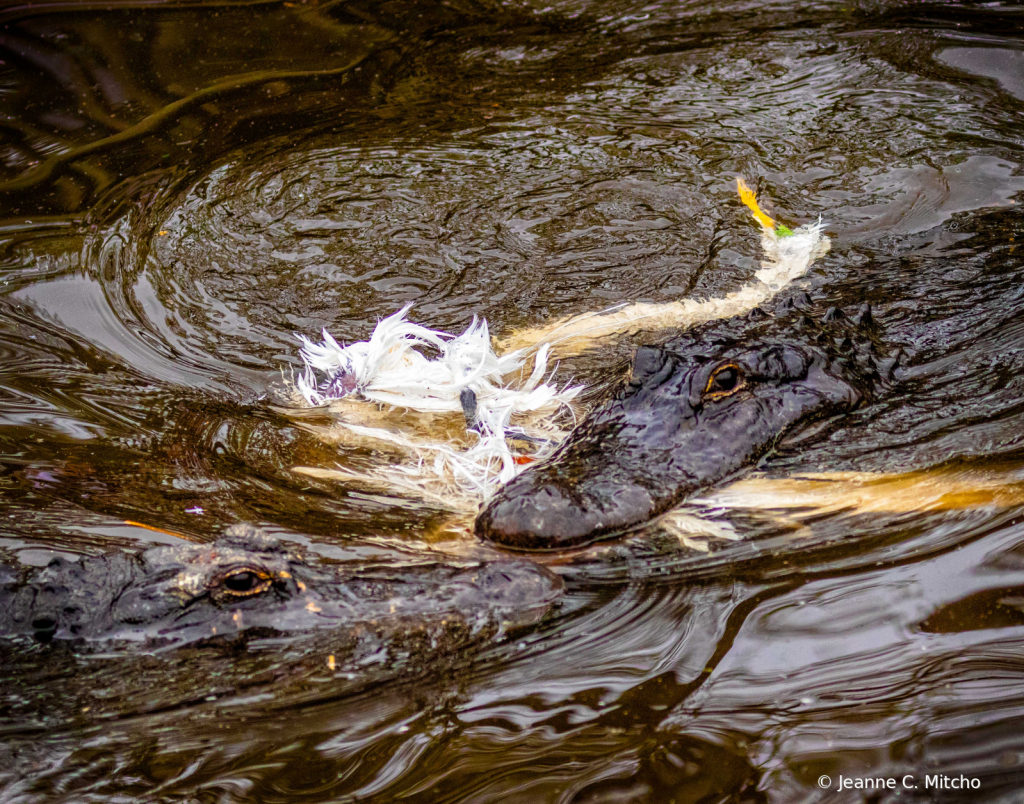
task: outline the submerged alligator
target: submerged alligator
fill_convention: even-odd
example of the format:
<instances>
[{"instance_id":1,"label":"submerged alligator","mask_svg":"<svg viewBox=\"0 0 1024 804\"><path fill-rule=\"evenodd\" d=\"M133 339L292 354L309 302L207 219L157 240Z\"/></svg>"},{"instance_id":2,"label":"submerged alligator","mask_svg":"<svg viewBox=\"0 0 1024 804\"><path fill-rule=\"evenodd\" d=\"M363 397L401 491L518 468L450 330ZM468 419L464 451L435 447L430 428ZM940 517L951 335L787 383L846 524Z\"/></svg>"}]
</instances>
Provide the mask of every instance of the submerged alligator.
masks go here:
<instances>
[{"instance_id":1,"label":"submerged alligator","mask_svg":"<svg viewBox=\"0 0 1024 804\"><path fill-rule=\"evenodd\" d=\"M852 410L886 384L897 360L887 355L867 304L852 315L833 308L812 319L810 299L802 292L785 297L772 316L757 307L748 315L702 325L657 345L637 348L628 378L585 418L547 460L530 467L500 490L476 519L476 533L484 539L519 551L578 547L640 526L696 492L735 475L769 451L782 436L815 421ZM539 619L562 593L561 579L547 569L527 560L501 559L468 570L439 565L354 570L310 559L248 525L235 525L213 544L150 548L140 553L114 553L72 561L57 558L42 570L0 568L0 636L26 635L42 642L58 639L101 639L158 640L172 645L256 629L291 633L327 629L353 637L371 631L379 635L417 631L435 645L452 647Z\"/></svg>"},{"instance_id":2,"label":"submerged alligator","mask_svg":"<svg viewBox=\"0 0 1024 804\"><path fill-rule=\"evenodd\" d=\"M0 567L0 636L28 635L43 643L56 639L101 639L156 640L176 644L253 629L293 632L326 629L352 636L369 632L385 634L409 629L425 633L435 649L497 634L506 626L526 624L541 617L562 592L560 577L529 561L499 560L470 569L437 566L353 571L309 559L249 525L235 525L213 544L157 547L138 553L112 553L71 562L57 557L43 570L16 570Z\"/></svg>"},{"instance_id":3,"label":"submerged alligator","mask_svg":"<svg viewBox=\"0 0 1024 804\"><path fill-rule=\"evenodd\" d=\"M786 295L772 315L762 310L693 328L658 345L637 348L628 377L580 423L548 459L530 467L498 491L476 520L476 533L484 539L519 551L575 547L620 534L651 520L696 492L736 475L771 450L780 438L815 421L853 410L887 384L897 360L887 354L867 304L852 315L835 308L812 318L813 305L805 292ZM57 559L41 570L0 568L0 635L27 635L44 642L56 639L156 639L173 645L257 628L287 633L329 629L349 635L419 631L435 643L453 647L513 625L537 621L561 594L562 581L547 569L527 560L501 559L469 570L437 565L356 571L309 559L249 525L235 525L213 544L153 548L140 553L115 553L73 561Z\"/></svg>"},{"instance_id":4,"label":"submerged alligator","mask_svg":"<svg viewBox=\"0 0 1024 804\"><path fill-rule=\"evenodd\" d=\"M785 296L772 315L757 307L745 316L714 322L689 330L658 346L638 347L627 379L583 420L547 460L530 467L498 491L476 519L475 531L481 538L516 550L543 550L575 547L621 534L665 512L692 494L730 477L760 459L784 435L817 420L853 410L889 379L897 359L886 355L868 305L851 315L832 307L816 320L807 315L813 305L805 292Z\"/></svg>"}]
</instances>

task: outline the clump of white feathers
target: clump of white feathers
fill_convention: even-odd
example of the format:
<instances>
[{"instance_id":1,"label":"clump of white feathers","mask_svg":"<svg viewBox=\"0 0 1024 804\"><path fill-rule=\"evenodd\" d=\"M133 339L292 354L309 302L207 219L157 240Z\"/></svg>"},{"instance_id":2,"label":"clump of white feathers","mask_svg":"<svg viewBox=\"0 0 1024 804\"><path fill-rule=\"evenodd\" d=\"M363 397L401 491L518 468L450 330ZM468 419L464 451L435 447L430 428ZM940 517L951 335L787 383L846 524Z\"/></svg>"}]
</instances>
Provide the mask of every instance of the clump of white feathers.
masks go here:
<instances>
[{"instance_id":1,"label":"clump of white feathers","mask_svg":"<svg viewBox=\"0 0 1024 804\"><path fill-rule=\"evenodd\" d=\"M543 422L570 405L582 387L557 387L546 378L550 348L544 343L535 350L518 350L498 357L493 350L486 321L476 319L457 337L406 320L410 305L379 322L369 340L342 346L325 328L321 344L300 335L304 368L295 385L308 406L319 406L347 398L429 414L465 413L461 396L466 389L474 393L476 405L472 430L474 443L464 450L454 443L411 439L393 431L345 420L343 412L338 424L356 437L373 438L406 449L417 458L411 466L382 468L374 478L392 486L416 485L422 492L431 478L478 499L487 499L496 488L512 479L520 466L508 440L514 419L525 419L515 432L540 448L529 456L518 456L520 461L539 459L552 448L557 431ZM424 347L435 352L431 358L423 354ZM532 370L525 376L525 368L532 359Z\"/></svg>"},{"instance_id":2,"label":"clump of white feathers","mask_svg":"<svg viewBox=\"0 0 1024 804\"><path fill-rule=\"evenodd\" d=\"M789 232L760 212L751 192L746 202L762 226L763 261L752 282L726 296L700 302L689 299L663 304L620 305L602 313L580 316L509 337L501 345L522 347L501 355L495 352L486 321L475 319L461 335L452 335L408 321L409 305L378 323L369 340L343 345L324 328L320 344L300 334L303 368L294 385L308 407L329 406L335 415L334 440L375 443L402 451L406 460L361 470L302 468L309 475L408 491L454 509L472 509L534 460L546 458L564 435L557 425L558 413L569 411L583 387L554 385L549 364L553 345L562 353L579 351L603 336L645 328L684 328L706 321L742 314L764 302L789 283L805 275L813 261L827 252L830 245L819 221ZM432 439L430 428L382 426L368 413L399 409L437 417L465 414L461 396L467 389L476 395L475 421L463 423L462 438ZM510 441L523 438L533 449L528 455L516 453Z\"/></svg>"}]
</instances>

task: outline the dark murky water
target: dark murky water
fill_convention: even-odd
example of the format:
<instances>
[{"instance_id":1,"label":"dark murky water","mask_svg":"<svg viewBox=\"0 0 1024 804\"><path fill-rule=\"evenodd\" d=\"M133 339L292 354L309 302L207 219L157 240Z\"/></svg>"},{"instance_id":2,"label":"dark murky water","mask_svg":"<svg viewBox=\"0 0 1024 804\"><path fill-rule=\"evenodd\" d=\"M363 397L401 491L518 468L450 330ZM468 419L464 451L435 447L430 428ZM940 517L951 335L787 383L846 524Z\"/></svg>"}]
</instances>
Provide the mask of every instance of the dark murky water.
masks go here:
<instances>
[{"instance_id":1,"label":"dark murky water","mask_svg":"<svg viewBox=\"0 0 1024 804\"><path fill-rule=\"evenodd\" d=\"M422 656L353 674L328 671L323 648L266 641L145 656L78 654L72 646L4 645L0 679L0 798L8 801L862 801L863 790L837 791L838 778L913 777L919 789L873 792L874 798L1014 799L1024 782L1024 259L1024 12L1014 3L823 2L631 3L581 0L546 4L355 2L141 3L32 3L0 10L0 446L0 549L24 563L172 540L127 519L209 540L231 521L253 520L330 558L407 560L423 549L444 514L420 503L309 481L290 467L350 459L309 435L271 405L284 368L295 365L295 331L365 338L376 319L414 300L418 321L454 330L485 314L497 335L621 300L663 301L720 294L748 282L758 262L757 236L733 198L736 175L754 180L784 222L825 216L835 247L812 273L813 294L842 306L871 301L891 340L904 346L903 375L893 391L817 437L787 444L757 474L772 497L751 498L750 485L707 502L748 538L700 553L655 530L563 566L569 599L549 620L509 642L434 661ZM782 506L779 478L831 472L816 505ZM606 382L611 358L598 351L562 365L563 376ZM980 789L964 793L924 788L927 773L978 778Z\"/></svg>"}]
</instances>

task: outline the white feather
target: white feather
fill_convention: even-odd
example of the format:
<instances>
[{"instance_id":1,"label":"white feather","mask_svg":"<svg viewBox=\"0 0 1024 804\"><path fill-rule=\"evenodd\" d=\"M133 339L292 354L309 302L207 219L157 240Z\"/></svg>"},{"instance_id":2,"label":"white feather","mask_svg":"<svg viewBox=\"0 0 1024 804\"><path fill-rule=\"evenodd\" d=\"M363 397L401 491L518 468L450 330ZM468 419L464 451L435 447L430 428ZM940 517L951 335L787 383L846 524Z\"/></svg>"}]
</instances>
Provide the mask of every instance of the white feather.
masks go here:
<instances>
[{"instance_id":1,"label":"white feather","mask_svg":"<svg viewBox=\"0 0 1024 804\"><path fill-rule=\"evenodd\" d=\"M579 352L603 336L646 328L686 328L702 322L741 314L764 302L789 283L803 276L813 261L827 252L830 245L819 220L782 237L766 227L761 233L764 258L753 282L728 295L699 302L691 299L661 304L625 304L514 335L502 343L521 347L500 356L493 350L487 321L476 318L458 337L407 321L410 304L379 322L368 340L342 346L324 329L322 344L298 334L304 368L295 381L296 389L308 406L318 406L344 399L348 405L335 411L337 426L323 437L390 445L406 456L404 462L384 464L366 472L302 468L306 474L393 488L433 499L455 509L470 508L487 499L522 468L507 438L512 423L542 444L531 458L544 459L564 435L555 423L555 414L570 407L582 387L557 387L545 376L552 351ZM460 440L433 440L430 427L415 436L361 423L368 415L354 416L351 404L356 400L431 416L463 413L459 395L468 387L477 395L476 428ZM524 380L522 371L532 356L533 368ZM437 353L429 358L420 349L424 347Z\"/></svg>"}]
</instances>

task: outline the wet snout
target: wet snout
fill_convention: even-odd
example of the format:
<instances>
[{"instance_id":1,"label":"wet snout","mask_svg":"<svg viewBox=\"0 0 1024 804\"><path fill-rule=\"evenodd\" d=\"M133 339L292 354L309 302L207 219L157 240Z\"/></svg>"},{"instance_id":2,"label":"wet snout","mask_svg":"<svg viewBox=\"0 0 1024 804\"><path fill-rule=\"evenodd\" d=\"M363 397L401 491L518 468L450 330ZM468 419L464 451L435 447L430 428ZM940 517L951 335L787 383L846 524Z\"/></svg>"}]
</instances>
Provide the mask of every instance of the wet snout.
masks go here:
<instances>
[{"instance_id":1,"label":"wet snout","mask_svg":"<svg viewBox=\"0 0 1024 804\"><path fill-rule=\"evenodd\" d=\"M458 610L483 610L498 613L504 622L516 625L524 625L535 621L545 614L554 602L562 596L564 585L560 577L546 568L530 561L520 560L509 560L492 562L474 570L467 571L460 580L462 587L453 597L452 604Z\"/></svg>"},{"instance_id":2,"label":"wet snout","mask_svg":"<svg viewBox=\"0 0 1024 804\"><path fill-rule=\"evenodd\" d=\"M609 477L595 478L589 482L567 482L560 474L557 466L551 465L540 471L528 472L511 481L485 509L477 519L476 532L481 538L513 549L526 551L551 550L581 546L650 519L655 514L656 504L653 495L646 489L632 481L616 482Z\"/></svg>"},{"instance_id":3,"label":"wet snout","mask_svg":"<svg viewBox=\"0 0 1024 804\"><path fill-rule=\"evenodd\" d=\"M651 520L694 492L710 486L755 463L784 433L801 421L854 407L860 397L850 384L828 373L825 356L811 350L768 346L712 361L685 361L650 350L638 353L630 380L617 396L593 412L546 462L529 468L499 491L476 520L476 532L481 538L517 550L553 550L580 546L621 533Z\"/></svg>"},{"instance_id":4,"label":"wet snout","mask_svg":"<svg viewBox=\"0 0 1024 804\"><path fill-rule=\"evenodd\" d=\"M687 471L681 471L677 456L680 443L692 439L696 419L688 394L693 372L680 370L677 364L654 350L639 351L630 378L621 394L593 413L545 463L530 468L502 488L476 520L476 532L481 538L519 551L554 550L581 546L646 522L664 509L666 499L693 485Z\"/></svg>"}]
</instances>

